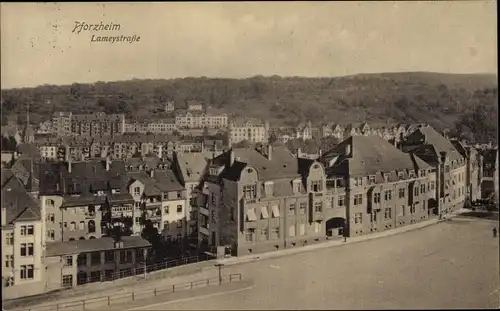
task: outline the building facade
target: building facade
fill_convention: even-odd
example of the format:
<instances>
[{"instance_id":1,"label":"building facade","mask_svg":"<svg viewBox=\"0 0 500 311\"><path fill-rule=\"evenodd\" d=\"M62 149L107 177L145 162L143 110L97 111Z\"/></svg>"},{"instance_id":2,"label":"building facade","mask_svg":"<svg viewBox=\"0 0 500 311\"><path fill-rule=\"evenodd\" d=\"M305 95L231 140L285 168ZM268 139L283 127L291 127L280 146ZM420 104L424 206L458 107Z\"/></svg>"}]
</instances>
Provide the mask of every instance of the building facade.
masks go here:
<instances>
[{"instance_id":1,"label":"building facade","mask_svg":"<svg viewBox=\"0 0 500 311\"><path fill-rule=\"evenodd\" d=\"M229 142L230 146L237 143L245 140L254 143L267 143L269 138L269 122L262 123L254 120L250 120L248 121L233 121L228 127L228 132Z\"/></svg>"}]
</instances>

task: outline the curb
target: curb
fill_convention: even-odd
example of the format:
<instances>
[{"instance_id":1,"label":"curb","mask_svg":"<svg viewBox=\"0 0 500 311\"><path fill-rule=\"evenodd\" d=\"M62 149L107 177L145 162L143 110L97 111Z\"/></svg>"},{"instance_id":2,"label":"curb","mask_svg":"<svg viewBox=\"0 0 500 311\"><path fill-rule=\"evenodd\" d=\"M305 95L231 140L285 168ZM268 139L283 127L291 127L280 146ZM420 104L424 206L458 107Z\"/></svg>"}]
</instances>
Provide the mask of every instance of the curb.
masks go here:
<instances>
[{"instance_id":1,"label":"curb","mask_svg":"<svg viewBox=\"0 0 500 311\"><path fill-rule=\"evenodd\" d=\"M415 227L400 227L401 230L395 231L387 230L375 236L368 235L358 240L354 239L350 239L346 242L336 240L320 243L313 245L309 245L298 248L290 249L277 252L263 253L259 255L240 257L234 257L234 260L228 259L217 260L215 264L222 264L225 266L230 266L263 260L281 257L323 249L358 243L391 236L420 229L443 222L449 221L450 219L460 215L459 213L455 214L449 215L446 219L433 219L423 222L415 224ZM213 267L207 267L202 270L204 271L213 270Z\"/></svg>"}]
</instances>

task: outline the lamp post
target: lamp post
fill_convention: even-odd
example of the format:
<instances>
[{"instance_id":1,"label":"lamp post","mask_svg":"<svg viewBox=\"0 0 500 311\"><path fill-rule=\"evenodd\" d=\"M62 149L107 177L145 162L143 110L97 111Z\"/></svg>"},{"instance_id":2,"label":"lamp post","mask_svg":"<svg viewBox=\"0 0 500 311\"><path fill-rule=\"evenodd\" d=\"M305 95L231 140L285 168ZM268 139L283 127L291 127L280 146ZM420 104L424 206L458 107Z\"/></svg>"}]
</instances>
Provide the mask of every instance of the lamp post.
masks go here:
<instances>
[{"instance_id":1,"label":"lamp post","mask_svg":"<svg viewBox=\"0 0 500 311\"><path fill-rule=\"evenodd\" d=\"M225 265L221 263L217 264L214 265L217 267L218 267L219 277L219 284L223 283L222 282L222 267Z\"/></svg>"}]
</instances>

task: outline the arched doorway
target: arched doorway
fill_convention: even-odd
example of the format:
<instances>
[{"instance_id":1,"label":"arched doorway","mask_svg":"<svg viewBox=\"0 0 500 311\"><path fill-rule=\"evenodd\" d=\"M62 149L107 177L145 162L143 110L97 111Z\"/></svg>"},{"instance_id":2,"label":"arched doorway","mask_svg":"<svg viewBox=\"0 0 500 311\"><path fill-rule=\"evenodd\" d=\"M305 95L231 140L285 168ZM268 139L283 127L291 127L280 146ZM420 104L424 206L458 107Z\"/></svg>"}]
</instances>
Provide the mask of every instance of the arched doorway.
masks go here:
<instances>
[{"instance_id":1,"label":"arched doorway","mask_svg":"<svg viewBox=\"0 0 500 311\"><path fill-rule=\"evenodd\" d=\"M326 222L325 231L326 229L326 235L332 237L343 237L344 235L346 221L344 218L340 217L333 217L335 218L328 219Z\"/></svg>"}]
</instances>

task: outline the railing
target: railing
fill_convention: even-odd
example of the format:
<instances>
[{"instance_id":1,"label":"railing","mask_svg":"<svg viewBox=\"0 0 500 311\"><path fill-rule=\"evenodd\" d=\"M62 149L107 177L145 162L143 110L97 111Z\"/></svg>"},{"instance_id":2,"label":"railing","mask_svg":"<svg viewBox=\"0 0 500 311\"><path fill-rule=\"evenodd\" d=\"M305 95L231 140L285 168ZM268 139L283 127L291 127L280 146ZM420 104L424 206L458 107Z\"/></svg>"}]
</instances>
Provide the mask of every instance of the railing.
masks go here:
<instances>
[{"instance_id":1,"label":"railing","mask_svg":"<svg viewBox=\"0 0 500 311\"><path fill-rule=\"evenodd\" d=\"M26 309L17 309L12 311L57 311L69 309L74 310L87 310L120 304L124 304L143 299L150 299L157 296L169 294L187 290L197 289L212 286L222 285L221 284L234 282L242 280L242 274L238 273L224 276L188 282L157 288L135 291L129 293L113 295L103 296L89 299L77 300L61 303L48 305Z\"/></svg>"}]
</instances>

